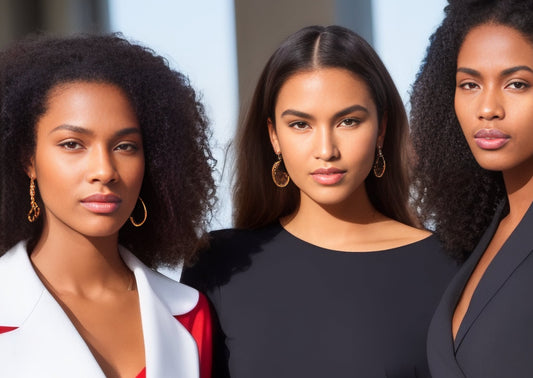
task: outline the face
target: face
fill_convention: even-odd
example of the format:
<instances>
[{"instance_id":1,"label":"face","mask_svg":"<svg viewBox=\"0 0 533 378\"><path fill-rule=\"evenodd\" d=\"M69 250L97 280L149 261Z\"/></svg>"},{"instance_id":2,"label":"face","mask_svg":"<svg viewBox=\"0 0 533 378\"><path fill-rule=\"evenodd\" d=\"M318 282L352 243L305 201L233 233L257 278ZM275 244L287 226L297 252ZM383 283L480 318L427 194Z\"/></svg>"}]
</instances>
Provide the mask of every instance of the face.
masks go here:
<instances>
[{"instance_id":1,"label":"face","mask_svg":"<svg viewBox=\"0 0 533 378\"><path fill-rule=\"evenodd\" d=\"M140 127L131 105L124 93L116 86L103 83L76 82L59 85L49 92L46 111L38 121L36 127L36 150L27 173L36 180L45 209L45 227L50 232L74 232L90 237L103 237L116 235L131 213L139 195L144 173L144 153Z\"/></svg>"},{"instance_id":2,"label":"face","mask_svg":"<svg viewBox=\"0 0 533 378\"><path fill-rule=\"evenodd\" d=\"M347 70L335 68L325 68L297 73L288 79L280 89L275 107L275 126L269 119L269 131L274 152L282 154L283 160L291 179L301 192L301 201L313 201L321 205L332 205L345 203L365 191L363 184L373 165L377 145L383 146L384 128L379 129L377 109L366 85L361 79Z\"/></svg>"},{"instance_id":3,"label":"face","mask_svg":"<svg viewBox=\"0 0 533 378\"><path fill-rule=\"evenodd\" d=\"M458 55L456 79L455 110L467 141L477 161L483 168L495 171L533 173L533 44L513 28L499 25L486 24L474 28L467 35Z\"/></svg>"}]
</instances>

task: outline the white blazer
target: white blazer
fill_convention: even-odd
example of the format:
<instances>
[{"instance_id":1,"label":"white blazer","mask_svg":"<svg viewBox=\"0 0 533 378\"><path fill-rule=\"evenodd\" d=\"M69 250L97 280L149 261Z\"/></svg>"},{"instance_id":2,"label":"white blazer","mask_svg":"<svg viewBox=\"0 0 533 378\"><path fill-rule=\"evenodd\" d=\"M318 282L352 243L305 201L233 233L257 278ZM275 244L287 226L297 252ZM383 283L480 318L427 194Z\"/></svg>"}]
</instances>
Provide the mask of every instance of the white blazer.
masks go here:
<instances>
[{"instance_id":1,"label":"white blazer","mask_svg":"<svg viewBox=\"0 0 533 378\"><path fill-rule=\"evenodd\" d=\"M0 258L0 327L18 327L14 330L0 334L0 377L92 377L106 377L85 342L60 306L38 278L31 264L24 242L20 242ZM120 253L127 266L134 272L139 296L145 351L147 377L166 377L199 378L199 360L197 346L191 334L172 316L189 313L197 304L200 294L194 289L174 281L150 269L124 248L120 248Z\"/></svg>"}]
</instances>

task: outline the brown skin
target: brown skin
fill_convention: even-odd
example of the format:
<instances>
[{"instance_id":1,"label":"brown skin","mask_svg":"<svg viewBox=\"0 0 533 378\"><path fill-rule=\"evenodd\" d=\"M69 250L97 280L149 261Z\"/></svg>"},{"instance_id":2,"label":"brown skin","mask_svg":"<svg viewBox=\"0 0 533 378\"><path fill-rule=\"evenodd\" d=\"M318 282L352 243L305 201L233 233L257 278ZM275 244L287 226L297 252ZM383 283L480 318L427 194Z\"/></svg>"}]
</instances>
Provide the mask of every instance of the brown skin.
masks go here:
<instances>
[{"instance_id":1,"label":"brown skin","mask_svg":"<svg viewBox=\"0 0 533 378\"><path fill-rule=\"evenodd\" d=\"M296 211L280 221L287 231L308 242L329 249L345 251L374 251L393 248L420 240L428 236L429 232L414 228L388 218L379 212L372 206L365 188L365 180L372 168L375 156L376 146L383 146L385 135L385 122L379 125L376 106L364 81L347 70L336 68L320 68L315 70L299 72L288 78L280 90L275 107L275 125L270 121L268 127L274 153L281 153L289 175L300 191L300 202ZM316 174L316 169L336 169L341 173L334 175Z\"/></svg>"},{"instance_id":2,"label":"brown skin","mask_svg":"<svg viewBox=\"0 0 533 378\"><path fill-rule=\"evenodd\" d=\"M533 201L533 130L531 126L533 119L533 44L515 29L506 26L491 24L484 24L472 29L467 35L458 55L458 71L456 77L455 111L468 143L479 165L487 170L502 171L509 202L510 212L501 222L493 238L472 274L465 288L455 311L452 324L452 331L454 339L466 313L473 295L487 268L502 246L519 223ZM498 148L483 148L483 141L476 140L474 136L479 130L494 130L499 130L508 136L507 142Z\"/></svg>"},{"instance_id":3,"label":"brown skin","mask_svg":"<svg viewBox=\"0 0 533 378\"><path fill-rule=\"evenodd\" d=\"M36 148L31 164L27 169L28 175L36 180L44 206L42 214L44 218L43 232L30 257L36 271L47 288L60 304L91 350L107 377L135 377L145 365L144 347L138 293L135 289L133 274L122 261L118 252L118 232L131 214L140 191L144 173L144 155L140 127L129 100L119 88L110 84L75 82L53 88L48 98L47 109L36 125ZM93 194L112 194L121 200L117 203L104 204L85 200ZM134 290L127 290L131 284Z\"/></svg>"}]
</instances>

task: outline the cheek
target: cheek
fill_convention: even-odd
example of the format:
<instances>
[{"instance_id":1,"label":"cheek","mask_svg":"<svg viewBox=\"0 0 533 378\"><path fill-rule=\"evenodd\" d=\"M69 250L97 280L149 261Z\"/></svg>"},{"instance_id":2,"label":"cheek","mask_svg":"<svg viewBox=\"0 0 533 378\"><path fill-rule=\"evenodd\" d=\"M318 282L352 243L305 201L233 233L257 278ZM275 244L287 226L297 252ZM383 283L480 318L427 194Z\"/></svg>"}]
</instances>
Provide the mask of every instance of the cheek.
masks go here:
<instances>
[{"instance_id":1,"label":"cheek","mask_svg":"<svg viewBox=\"0 0 533 378\"><path fill-rule=\"evenodd\" d=\"M305 158L304 160L302 150L294 147L284 149L282 145L280 150L285 151L282 155L283 161L285 168L291 177L297 177L305 167Z\"/></svg>"},{"instance_id":2,"label":"cheek","mask_svg":"<svg viewBox=\"0 0 533 378\"><path fill-rule=\"evenodd\" d=\"M144 160L138 160L140 161L131 162L125 165L122 175L122 180L127 181L128 185L134 186L139 189L142 185L144 174L145 169Z\"/></svg>"}]
</instances>

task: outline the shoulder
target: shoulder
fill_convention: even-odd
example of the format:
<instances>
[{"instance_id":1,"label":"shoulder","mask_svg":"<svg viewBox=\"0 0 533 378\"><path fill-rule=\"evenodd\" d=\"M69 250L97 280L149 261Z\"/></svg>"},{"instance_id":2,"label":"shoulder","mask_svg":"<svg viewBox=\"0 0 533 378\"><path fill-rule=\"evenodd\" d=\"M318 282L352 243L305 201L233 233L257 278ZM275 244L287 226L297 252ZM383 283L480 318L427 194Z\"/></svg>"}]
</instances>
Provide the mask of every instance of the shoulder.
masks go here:
<instances>
[{"instance_id":1,"label":"shoulder","mask_svg":"<svg viewBox=\"0 0 533 378\"><path fill-rule=\"evenodd\" d=\"M245 245L253 245L264 242L271 239L277 235L282 229L281 225L278 222L258 229L234 229L236 228L218 230L210 232L209 237L209 246L208 251L219 251L229 247L235 247Z\"/></svg>"},{"instance_id":2,"label":"shoulder","mask_svg":"<svg viewBox=\"0 0 533 378\"><path fill-rule=\"evenodd\" d=\"M134 273L140 297L146 298L152 296L158 297L169 309L173 315L179 315L187 313L196 308L200 301L200 294L196 289L174 280L146 266L129 251L121 246L120 252L124 261L132 271Z\"/></svg>"},{"instance_id":3,"label":"shoulder","mask_svg":"<svg viewBox=\"0 0 533 378\"><path fill-rule=\"evenodd\" d=\"M181 281L206 292L227 282L233 273L247 269L250 265L255 255L262 250L262 246L275 238L282 230L281 225L277 223L258 229L253 230L235 229L226 229L214 231L209 234L209 243L207 248L199 252L197 261L191 266L184 268Z\"/></svg>"},{"instance_id":4,"label":"shoulder","mask_svg":"<svg viewBox=\"0 0 533 378\"><path fill-rule=\"evenodd\" d=\"M387 224L388 229L387 232L391 239L396 239L405 243L405 244L414 243L426 239L432 235L432 233L426 229L422 229L407 225L403 223L391 219Z\"/></svg>"},{"instance_id":5,"label":"shoulder","mask_svg":"<svg viewBox=\"0 0 533 378\"><path fill-rule=\"evenodd\" d=\"M0 257L0 326L14 326L19 324L32 310L42 294L44 287L35 272L31 264L26 248L26 242L20 242Z\"/></svg>"}]
</instances>

